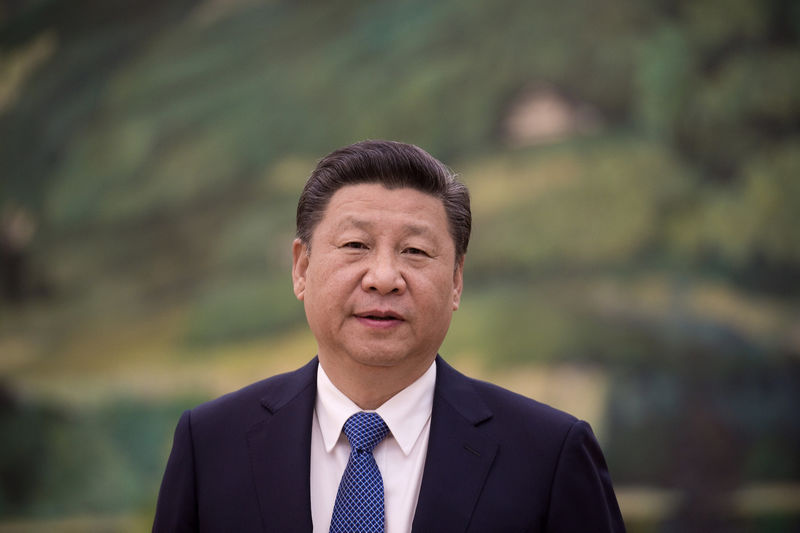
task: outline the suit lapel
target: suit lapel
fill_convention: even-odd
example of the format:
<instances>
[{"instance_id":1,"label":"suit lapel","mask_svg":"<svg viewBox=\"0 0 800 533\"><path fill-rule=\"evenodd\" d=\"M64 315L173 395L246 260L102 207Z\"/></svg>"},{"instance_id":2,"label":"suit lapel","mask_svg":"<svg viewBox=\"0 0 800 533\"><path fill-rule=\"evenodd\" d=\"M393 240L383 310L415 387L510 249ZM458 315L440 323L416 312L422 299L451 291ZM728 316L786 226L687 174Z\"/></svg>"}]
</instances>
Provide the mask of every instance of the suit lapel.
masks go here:
<instances>
[{"instance_id":1,"label":"suit lapel","mask_svg":"<svg viewBox=\"0 0 800 533\"><path fill-rule=\"evenodd\" d=\"M466 530L498 448L497 444L478 425L492 417L491 411L474 391L467 378L460 374L437 356L437 378L432 415L430 437L420 493L412 529L415 532L462 532Z\"/></svg>"},{"instance_id":2,"label":"suit lapel","mask_svg":"<svg viewBox=\"0 0 800 533\"><path fill-rule=\"evenodd\" d=\"M310 500L310 457L311 423L316 395L316 382L317 358L305 366L276 383L261 400L268 417L250 428L247 434L248 447L261 514L263 527L265 532L312 531Z\"/></svg>"}]
</instances>

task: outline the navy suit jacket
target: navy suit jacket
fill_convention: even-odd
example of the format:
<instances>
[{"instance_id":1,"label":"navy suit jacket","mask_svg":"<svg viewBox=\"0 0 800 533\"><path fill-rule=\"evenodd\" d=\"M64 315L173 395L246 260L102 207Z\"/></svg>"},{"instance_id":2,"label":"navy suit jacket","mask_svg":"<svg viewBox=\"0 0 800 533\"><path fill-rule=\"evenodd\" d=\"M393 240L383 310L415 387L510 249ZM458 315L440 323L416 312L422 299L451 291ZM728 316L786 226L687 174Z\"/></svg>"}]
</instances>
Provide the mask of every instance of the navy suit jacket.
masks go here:
<instances>
[{"instance_id":1,"label":"navy suit jacket","mask_svg":"<svg viewBox=\"0 0 800 533\"><path fill-rule=\"evenodd\" d=\"M588 425L567 414L488 383L465 377L437 356L437 372L428 449L412 532L622 532L624 527L603 455ZM185 412L179 421L159 495L153 532L312 532L309 488L311 427L315 403L317 358L298 370L270 378Z\"/></svg>"}]
</instances>

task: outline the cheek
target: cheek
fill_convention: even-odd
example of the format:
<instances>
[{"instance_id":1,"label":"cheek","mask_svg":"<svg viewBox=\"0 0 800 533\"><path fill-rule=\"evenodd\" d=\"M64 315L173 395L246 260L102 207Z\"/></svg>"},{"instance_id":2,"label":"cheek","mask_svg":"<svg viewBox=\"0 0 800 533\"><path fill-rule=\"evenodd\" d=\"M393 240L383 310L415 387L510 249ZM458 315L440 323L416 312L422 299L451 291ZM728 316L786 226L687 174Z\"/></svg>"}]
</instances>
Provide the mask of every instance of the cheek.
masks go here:
<instances>
[{"instance_id":1,"label":"cheek","mask_svg":"<svg viewBox=\"0 0 800 533\"><path fill-rule=\"evenodd\" d=\"M355 287L359 286L360 281L347 266L320 265L309 271L305 297L308 306L309 302L316 314L335 313L342 311Z\"/></svg>"},{"instance_id":2,"label":"cheek","mask_svg":"<svg viewBox=\"0 0 800 533\"><path fill-rule=\"evenodd\" d=\"M426 306L439 317L452 311L454 302L454 289L452 277L444 276L438 276L431 279L427 286L427 292L428 296Z\"/></svg>"}]
</instances>

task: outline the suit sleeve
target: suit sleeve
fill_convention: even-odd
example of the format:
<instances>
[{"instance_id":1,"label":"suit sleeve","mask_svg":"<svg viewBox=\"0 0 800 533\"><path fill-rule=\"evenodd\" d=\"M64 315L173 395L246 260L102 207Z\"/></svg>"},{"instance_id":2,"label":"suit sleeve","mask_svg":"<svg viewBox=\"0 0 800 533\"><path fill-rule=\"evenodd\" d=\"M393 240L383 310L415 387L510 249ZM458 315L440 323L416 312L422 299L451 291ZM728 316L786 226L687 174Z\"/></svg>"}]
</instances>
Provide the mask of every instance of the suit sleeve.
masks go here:
<instances>
[{"instance_id":1,"label":"suit sleeve","mask_svg":"<svg viewBox=\"0 0 800 533\"><path fill-rule=\"evenodd\" d=\"M552 484L546 531L550 533L581 533L589 531L600 533L625 533L624 525L603 454L588 424L582 421L576 421L569 431L562 446Z\"/></svg>"},{"instance_id":2,"label":"suit sleeve","mask_svg":"<svg viewBox=\"0 0 800 533\"><path fill-rule=\"evenodd\" d=\"M175 431L172 449L169 457L159 493L152 533L171 532L194 532L198 531L194 454L192 436L190 411L185 411L181 417Z\"/></svg>"}]
</instances>

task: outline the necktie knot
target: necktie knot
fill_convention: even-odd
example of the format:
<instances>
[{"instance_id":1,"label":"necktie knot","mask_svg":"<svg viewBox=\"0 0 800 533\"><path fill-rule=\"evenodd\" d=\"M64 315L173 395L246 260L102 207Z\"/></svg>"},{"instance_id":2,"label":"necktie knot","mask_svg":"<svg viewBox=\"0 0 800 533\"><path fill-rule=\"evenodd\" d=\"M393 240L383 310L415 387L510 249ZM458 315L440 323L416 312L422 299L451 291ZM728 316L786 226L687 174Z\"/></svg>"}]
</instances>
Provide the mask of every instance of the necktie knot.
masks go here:
<instances>
[{"instance_id":1,"label":"necktie knot","mask_svg":"<svg viewBox=\"0 0 800 533\"><path fill-rule=\"evenodd\" d=\"M365 412L361 411L353 415L345 422L343 430L349 441L353 450L371 453L375 446L383 440L388 435L389 431L388 427L381 417L376 412Z\"/></svg>"}]
</instances>

